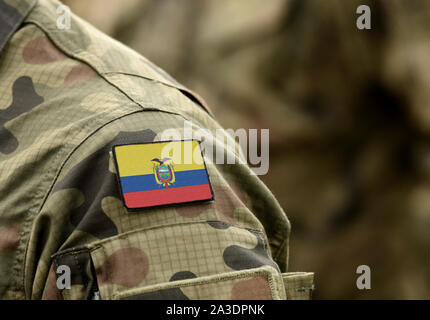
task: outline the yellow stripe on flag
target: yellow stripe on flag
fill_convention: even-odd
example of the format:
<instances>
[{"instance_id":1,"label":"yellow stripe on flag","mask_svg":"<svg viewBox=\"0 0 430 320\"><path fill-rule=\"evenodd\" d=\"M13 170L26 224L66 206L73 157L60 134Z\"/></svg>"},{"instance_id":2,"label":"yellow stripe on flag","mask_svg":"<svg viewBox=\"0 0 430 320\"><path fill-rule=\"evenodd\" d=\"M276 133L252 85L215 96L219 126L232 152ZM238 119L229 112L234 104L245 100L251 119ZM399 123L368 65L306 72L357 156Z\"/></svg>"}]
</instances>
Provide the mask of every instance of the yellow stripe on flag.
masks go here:
<instances>
[{"instance_id":1,"label":"yellow stripe on flag","mask_svg":"<svg viewBox=\"0 0 430 320\"><path fill-rule=\"evenodd\" d=\"M153 166L154 162L150 160L155 158L162 159L166 157L171 158L174 166L174 171L181 171L205 169L198 141L174 141L172 142L167 142L125 145L115 146L115 153L120 177L121 176L127 176L151 174L153 173Z\"/></svg>"}]
</instances>

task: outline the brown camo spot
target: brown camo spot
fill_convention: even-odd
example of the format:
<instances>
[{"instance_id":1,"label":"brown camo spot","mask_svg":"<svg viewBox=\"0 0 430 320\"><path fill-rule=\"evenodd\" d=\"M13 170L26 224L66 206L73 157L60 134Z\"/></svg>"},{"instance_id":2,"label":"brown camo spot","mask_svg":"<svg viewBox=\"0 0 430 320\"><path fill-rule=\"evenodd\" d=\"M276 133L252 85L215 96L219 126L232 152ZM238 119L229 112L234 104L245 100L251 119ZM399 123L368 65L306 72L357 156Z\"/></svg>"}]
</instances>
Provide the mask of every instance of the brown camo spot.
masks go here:
<instances>
[{"instance_id":1,"label":"brown camo spot","mask_svg":"<svg viewBox=\"0 0 430 320\"><path fill-rule=\"evenodd\" d=\"M220 216L221 220L222 220L231 224L234 224L234 210L239 207L244 207L245 197L241 190L235 185L231 185L231 189L227 188L228 187L213 186L213 189L215 200L214 202L206 203L201 203L186 205L181 206L176 208L177 213L183 217L192 218L198 216L215 205L215 209Z\"/></svg>"},{"instance_id":2,"label":"brown camo spot","mask_svg":"<svg viewBox=\"0 0 430 320\"><path fill-rule=\"evenodd\" d=\"M33 64L44 64L68 58L67 56L57 49L46 36L41 36L29 42L25 47L23 51L23 58L26 63Z\"/></svg>"},{"instance_id":3,"label":"brown camo spot","mask_svg":"<svg viewBox=\"0 0 430 320\"><path fill-rule=\"evenodd\" d=\"M14 251L17 247L19 243L20 239L20 227L18 222L15 221L10 223L6 227L0 230L0 252L10 252Z\"/></svg>"},{"instance_id":4,"label":"brown camo spot","mask_svg":"<svg viewBox=\"0 0 430 320\"><path fill-rule=\"evenodd\" d=\"M251 279L240 281L235 284L232 289L232 293L231 298L233 300L272 300L272 295L270 289L269 284L266 278L262 277L256 277Z\"/></svg>"},{"instance_id":5,"label":"brown camo spot","mask_svg":"<svg viewBox=\"0 0 430 320\"><path fill-rule=\"evenodd\" d=\"M56 275L53 264L52 264L48 274L48 277L46 286L46 290L43 298L47 300L63 300L63 297L60 291L57 286L56 281L57 280Z\"/></svg>"},{"instance_id":6,"label":"brown camo spot","mask_svg":"<svg viewBox=\"0 0 430 320\"><path fill-rule=\"evenodd\" d=\"M191 218L196 217L203 213L206 210L211 208L213 206L209 203L198 203L200 204L195 204L179 206L176 208L176 212L180 215L184 217Z\"/></svg>"},{"instance_id":7,"label":"brown camo spot","mask_svg":"<svg viewBox=\"0 0 430 320\"><path fill-rule=\"evenodd\" d=\"M128 287L132 287L137 285L144 280L148 273L149 265L149 261L147 255L139 249L135 248L123 248L125 249L120 249L113 253L97 271L97 278L100 284L116 284Z\"/></svg>"},{"instance_id":8,"label":"brown camo spot","mask_svg":"<svg viewBox=\"0 0 430 320\"><path fill-rule=\"evenodd\" d=\"M242 203L246 206L247 204L247 199L244 193L238 185L229 182L229 184L233 191Z\"/></svg>"},{"instance_id":9,"label":"brown camo spot","mask_svg":"<svg viewBox=\"0 0 430 320\"><path fill-rule=\"evenodd\" d=\"M226 187L221 187L217 186L213 188L215 200L214 202L216 210L221 217L222 220L231 224L235 224L234 219L234 210L239 207L243 207L243 204L232 190Z\"/></svg>"},{"instance_id":10,"label":"brown camo spot","mask_svg":"<svg viewBox=\"0 0 430 320\"><path fill-rule=\"evenodd\" d=\"M97 74L92 68L85 64L81 63L73 68L66 77L64 82L70 84L70 83L74 83L83 82L96 76Z\"/></svg>"}]
</instances>

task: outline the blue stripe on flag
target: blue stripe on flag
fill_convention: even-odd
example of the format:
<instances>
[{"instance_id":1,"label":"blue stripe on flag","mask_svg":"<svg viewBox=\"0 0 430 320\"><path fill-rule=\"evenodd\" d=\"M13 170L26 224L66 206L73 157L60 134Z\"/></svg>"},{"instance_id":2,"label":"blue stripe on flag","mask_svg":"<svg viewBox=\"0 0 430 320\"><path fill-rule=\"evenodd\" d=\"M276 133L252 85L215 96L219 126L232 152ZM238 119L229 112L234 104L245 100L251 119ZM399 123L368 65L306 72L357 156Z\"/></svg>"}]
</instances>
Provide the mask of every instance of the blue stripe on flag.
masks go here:
<instances>
[{"instance_id":1,"label":"blue stripe on flag","mask_svg":"<svg viewBox=\"0 0 430 320\"><path fill-rule=\"evenodd\" d=\"M143 191L166 188L165 187L157 183L154 174L145 174L147 175L128 176L120 177L121 184L123 193ZM199 169L197 170L179 171L175 172L175 183L169 185L169 188L189 186L207 184L209 183L206 171L205 169Z\"/></svg>"}]
</instances>

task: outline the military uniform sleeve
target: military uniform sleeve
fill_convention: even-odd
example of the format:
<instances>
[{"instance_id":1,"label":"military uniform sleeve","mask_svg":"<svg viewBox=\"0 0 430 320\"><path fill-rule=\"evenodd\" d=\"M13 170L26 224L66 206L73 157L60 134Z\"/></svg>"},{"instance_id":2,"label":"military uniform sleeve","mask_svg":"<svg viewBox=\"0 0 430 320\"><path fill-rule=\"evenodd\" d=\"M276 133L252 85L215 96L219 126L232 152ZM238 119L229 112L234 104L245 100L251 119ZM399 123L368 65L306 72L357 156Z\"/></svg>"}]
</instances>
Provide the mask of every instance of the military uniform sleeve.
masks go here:
<instances>
[{"instance_id":1,"label":"military uniform sleeve","mask_svg":"<svg viewBox=\"0 0 430 320\"><path fill-rule=\"evenodd\" d=\"M35 229L41 229L46 237L43 246L54 253L46 263L49 273L43 273L39 263L33 286L33 292L41 292L43 299L265 299L286 299L283 274L286 270L289 223L273 196L247 166L240 164L217 165L207 162L207 168L214 195L214 201L183 204L131 211L127 210L122 202L111 150L113 145L158 142L164 129L183 128L184 118L179 115L156 111L146 111L132 114L115 120L103 126L76 148L64 164L35 224ZM67 281L64 266L70 270L70 287Z\"/></svg>"},{"instance_id":2,"label":"military uniform sleeve","mask_svg":"<svg viewBox=\"0 0 430 320\"><path fill-rule=\"evenodd\" d=\"M8 174L14 167L20 174L9 180L7 187L17 188L9 196L10 209L24 218L17 258L13 265L14 283L22 297L36 299L281 299L307 296L311 290L310 281L312 275L287 273L288 255L289 221L273 195L245 164L217 164L207 161L206 166L214 197L211 201L172 205L128 211L121 198L117 172L111 152L114 145L151 143L161 141L166 130L175 130L179 135L176 140L187 139L184 123L190 121L192 133L209 132L216 136L216 143L222 153L237 160L237 149L225 143L226 133L206 111L193 94L145 58L108 37L72 15L71 30L55 29L57 1L39 1L25 20L26 24L10 42L5 65L16 66L17 72L6 76L7 90L23 89L37 92L31 105L20 95L12 95L6 105L16 100L24 116L7 124L22 145L7 144L17 150L8 161Z\"/></svg>"}]
</instances>

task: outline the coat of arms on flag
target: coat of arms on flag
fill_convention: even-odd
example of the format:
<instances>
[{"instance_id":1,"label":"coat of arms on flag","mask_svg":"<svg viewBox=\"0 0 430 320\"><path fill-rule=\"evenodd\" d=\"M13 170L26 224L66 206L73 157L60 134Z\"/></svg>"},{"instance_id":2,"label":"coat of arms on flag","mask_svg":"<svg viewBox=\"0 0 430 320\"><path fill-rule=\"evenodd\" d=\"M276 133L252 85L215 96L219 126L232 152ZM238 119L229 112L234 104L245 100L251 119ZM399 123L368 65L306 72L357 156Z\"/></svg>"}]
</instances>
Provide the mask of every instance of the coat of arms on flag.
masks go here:
<instances>
[{"instance_id":1,"label":"coat of arms on flag","mask_svg":"<svg viewBox=\"0 0 430 320\"><path fill-rule=\"evenodd\" d=\"M155 158L150 161L153 161L154 163L153 167L155 179L156 179L157 183L167 187L171 184L175 182L174 167L173 163L171 162L172 158L165 158L161 159Z\"/></svg>"},{"instance_id":2,"label":"coat of arms on flag","mask_svg":"<svg viewBox=\"0 0 430 320\"><path fill-rule=\"evenodd\" d=\"M137 144L117 145L113 147L113 152L122 198L127 209L136 209L157 206L208 200L213 200L213 194L207 171L201 151L199 141L192 140L184 141L167 141Z\"/></svg>"}]
</instances>

